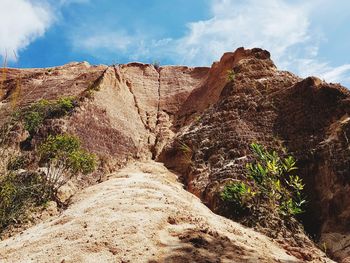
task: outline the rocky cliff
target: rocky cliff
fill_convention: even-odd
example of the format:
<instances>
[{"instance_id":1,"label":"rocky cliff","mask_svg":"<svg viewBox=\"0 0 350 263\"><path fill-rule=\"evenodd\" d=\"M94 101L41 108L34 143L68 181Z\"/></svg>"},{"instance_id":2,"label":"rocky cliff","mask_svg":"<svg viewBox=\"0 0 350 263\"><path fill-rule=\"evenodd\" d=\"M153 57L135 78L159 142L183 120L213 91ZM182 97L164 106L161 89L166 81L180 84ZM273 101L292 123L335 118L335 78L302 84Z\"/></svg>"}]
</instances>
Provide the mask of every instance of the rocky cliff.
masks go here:
<instances>
[{"instance_id":1,"label":"rocky cliff","mask_svg":"<svg viewBox=\"0 0 350 263\"><path fill-rule=\"evenodd\" d=\"M76 188L81 189L102 181L106 182L90 187L73 199L73 204L57 220L62 220L68 216L71 222L83 222L89 206L96 215L105 213L105 217L120 217L121 221L113 221L113 227L121 228L126 221L128 229L135 228L134 233L125 238L126 232L118 237L105 236L106 243L117 243L124 239L130 245L140 239L153 243L137 248L120 247L114 252L106 252L109 245L100 245L95 260L123 262L124 257L131 262L190 262L195 259L199 262L256 262L259 257L267 262L276 261L288 262L301 261L323 262L328 261L314 243L322 244L332 258L344 262L349 261L350 201L348 197L350 164L350 92L337 84L328 84L314 77L302 79L288 72L277 70L267 51L259 49L246 50L241 48L233 52L224 54L220 61L213 64L211 68L201 67L168 66L162 67L138 63L108 66L91 66L86 63L73 63L60 67L44 69L8 69L1 87L0 119L4 124L16 109L21 109L40 99L52 100L64 96L74 96L79 102L72 112L66 117L46 120L28 144L28 134L20 124L11 131L10 146L18 151L34 153L38 145L50 133L70 133L79 137L84 148L96 154L100 161L98 171L86 177L80 176L72 182ZM232 226L219 216L206 214L205 208L196 209L189 205L182 211L174 212L179 202L184 204L193 197L184 191L172 192L159 185L168 183L161 180L155 183L152 178L158 178L163 173L157 169L151 169L147 183L147 173L142 175L142 180L132 176L128 185L135 183L136 191L147 192L148 188L156 189L160 194L171 194L168 198L174 206L158 203L163 219L176 213L180 217L169 222L180 220L182 224L194 224L197 232L186 235L187 227L172 232L159 229L159 222L152 217L150 223L133 221L145 204L156 204L155 199L142 199L132 195L132 189L127 187L120 193L121 184L108 176L122 167L130 167L136 162L142 161L154 168L153 160L163 162L167 168L175 171L187 190L197 196L214 212L230 217L227 209L218 194L227 181L241 178L245 165L250 158L249 144L256 141L265 146L276 149L287 148L298 160L299 174L305 182L308 201L306 212L293 229L280 225L279 221L254 226L256 230L269 237L262 237L251 229L252 234L232 236L238 225ZM44 258L41 262L46 262L58 248L59 240L53 241L50 237L63 237L66 230L76 233L73 243L65 242L56 259L77 262L85 262L94 249L87 251L82 242L89 243L92 239L82 240L77 223L61 224L43 223L34 228L27 230L25 236L18 235L0 243L0 255L8 262L25 260L14 251L26 241L26 255L34 262ZM116 214L103 212L113 206L112 196L118 196L120 204L135 199L128 206L135 206L135 211L121 209ZM204 228L222 233L215 236L221 240L219 245L211 242L214 238L204 233ZM107 224L101 224L100 229L96 229L94 242L100 243ZM170 247L177 247L177 253L165 260L164 255L169 254ZM232 242L237 237L249 244L250 248ZM77 246L76 255L67 252L74 242ZM46 252L40 252L37 243L46 243ZM112 199L103 202L103 191ZM170 236L165 243L160 241L164 235ZM265 250L259 243L270 242ZM301 223L312 240L302 230ZM192 211L194 215L190 217L184 216ZM149 216L157 216L153 209ZM145 236L134 234L145 231ZM232 247L242 254L232 252ZM102 207L96 206L100 199ZM269 241L254 241L263 238ZM232 77L228 80L228 70ZM96 221L87 224L96 225ZM184 239L185 245L179 245Z\"/></svg>"}]
</instances>

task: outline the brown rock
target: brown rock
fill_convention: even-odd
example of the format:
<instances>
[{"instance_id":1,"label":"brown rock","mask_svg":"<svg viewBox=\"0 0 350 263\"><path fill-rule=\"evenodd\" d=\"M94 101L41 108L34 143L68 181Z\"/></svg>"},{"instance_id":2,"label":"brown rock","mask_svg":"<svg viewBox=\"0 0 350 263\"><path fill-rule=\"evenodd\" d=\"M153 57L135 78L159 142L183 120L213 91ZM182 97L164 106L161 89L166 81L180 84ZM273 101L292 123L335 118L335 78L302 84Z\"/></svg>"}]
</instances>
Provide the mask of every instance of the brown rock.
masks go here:
<instances>
[{"instance_id":1,"label":"brown rock","mask_svg":"<svg viewBox=\"0 0 350 263\"><path fill-rule=\"evenodd\" d=\"M286 146L299 160L300 175L306 183L310 206L303 219L306 229L317 237L321 237L331 243L345 242L338 252L338 246L329 245L329 250L340 260L346 260L350 213L349 185L350 163L350 95L348 90L336 84L328 84L314 77L307 78L303 80L288 72L277 70L267 51L260 49L247 50L240 48L233 52L227 53L210 68L175 66L156 67L146 64L136 63L114 66L91 66L86 63L73 63L49 69L9 69L0 101L0 120L2 124L16 106L23 107L41 98L54 99L63 96L76 96L80 105L65 118L46 121L32 142L31 154L48 134L64 132L73 133L81 139L83 147L97 154L100 160L99 174L108 174L135 161L155 159L161 160L170 168L180 173L187 189L197 196L215 211L219 211L222 202L218 197L218 192L226 181L235 178L239 179L244 171L244 165L251 158L249 148L250 142L258 142L272 148ZM277 233L281 242L286 242L293 248L289 252L306 260L321 261L322 254L305 235L298 236L277 227L272 231L268 228L260 231ZM207 245L209 236L195 234L178 236L192 244L187 252L196 257L195 247L204 247L215 255ZM95 173L86 177L79 177L75 182L82 188L99 180ZM28 135L24 132L17 132L13 137L15 142L23 141ZM88 248L91 252L104 250L105 245L98 243ZM61 199L68 200L72 192L68 189ZM234 81L228 80L228 70L234 71ZM79 239L79 234L71 232L70 240ZM181 261L183 255L174 255L174 261ZM112 244L108 253L112 255L116 251ZM337 238L329 238L328 233L332 233ZM226 255L228 259L236 255ZM220 244L226 242L220 239Z\"/></svg>"},{"instance_id":2,"label":"brown rock","mask_svg":"<svg viewBox=\"0 0 350 263\"><path fill-rule=\"evenodd\" d=\"M72 197L77 191L77 189L73 182L69 181L68 182L59 188L57 193L57 197L60 202L64 204L66 204Z\"/></svg>"},{"instance_id":3,"label":"brown rock","mask_svg":"<svg viewBox=\"0 0 350 263\"><path fill-rule=\"evenodd\" d=\"M326 83L317 78L312 77L302 80L289 72L277 71L267 53L259 49L251 50L240 49L233 53L225 54L219 63L213 65L209 73L208 82L215 77L210 74L215 71L217 83L205 84L192 92L178 113L178 126L194 119L190 124L182 128L173 141L160 156L159 160L164 161L166 165L182 174L188 190L200 197L205 203L215 211L219 211L221 203L218 193L226 181L232 178L240 179L245 170L245 164L250 158L249 144L255 141L275 149L285 145L298 159L299 172L306 184L309 201L308 211L303 217L306 229L316 237L325 232L336 232L348 235L349 231L350 201L349 194L350 155L349 138L350 92L339 85ZM227 68L232 68L235 73L234 81L230 82L224 78ZM191 156L183 163L184 157L188 156L182 149L183 143L191 149Z\"/></svg>"}]
</instances>

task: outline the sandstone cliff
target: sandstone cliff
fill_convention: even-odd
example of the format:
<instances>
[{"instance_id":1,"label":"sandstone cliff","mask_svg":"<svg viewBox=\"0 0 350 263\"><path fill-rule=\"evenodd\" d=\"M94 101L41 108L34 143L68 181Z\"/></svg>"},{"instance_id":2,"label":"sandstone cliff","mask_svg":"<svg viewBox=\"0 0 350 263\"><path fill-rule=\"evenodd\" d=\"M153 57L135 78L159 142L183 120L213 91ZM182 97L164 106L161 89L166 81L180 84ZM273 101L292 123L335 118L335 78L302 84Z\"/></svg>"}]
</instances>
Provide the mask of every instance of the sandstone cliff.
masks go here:
<instances>
[{"instance_id":1,"label":"sandstone cliff","mask_svg":"<svg viewBox=\"0 0 350 263\"><path fill-rule=\"evenodd\" d=\"M240 178L246 162L250 159L249 144L255 141L272 148L287 147L298 159L299 173L306 183L309 202L306 212L300 220L309 234L320 244L325 244L330 255L342 262L349 260L349 239L350 200L347 196L349 185L350 92L337 84L329 84L313 77L302 79L288 72L278 71L271 60L269 52L259 49L245 50L241 48L233 52L227 53L210 68L203 67L195 68L176 66L155 67L151 65L138 63L109 66L91 66L86 63L73 63L60 67L45 69L7 69L7 79L3 82L0 109L0 121L5 122L15 108L22 108L42 98L53 99L63 96L76 96L80 103L70 115L59 119L47 120L28 146L23 144L27 136L22 126L11 132L12 147L20 151L32 152L48 133L68 132L77 135L85 148L95 153L101 160L98 171L87 177L80 176L73 182L79 190L97 182L107 182L88 188L74 198L72 206L53 222L60 222L68 217L70 223L57 224L45 222L19 235L0 243L0 254L8 262L26 260L14 250L26 243L24 255L30 258L29 262L46 261L56 253L55 260L88 262L88 257L97 251L93 260L122 262L126 260L133 262L190 262L194 259L198 262L257 262L258 257L268 262L279 260L283 262L306 261L323 262L327 260L300 228L297 233L275 224L261 225L255 229L269 237L263 237L256 232L241 227L209 212L197 199L179 188L174 175L155 164L151 160L161 161L170 169L175 170L188 191L196 195L214 212L229 216L218 194L224 183L233 178ZM147 217L143 211L145 203L159 207L150 213L149 223L139 219ZM82 239L85 224L93 225L93 238ZM122 232L117 237L105 231L109 222ZM98 214L105 214L106 222L98 226ZM125 166L130 167L118 173L114 179L109 174ZM182 152L179 143L187 145L191 154ZM233 82L227 79L228 69L235 74ZM141 240L146 243L139 247L132 244ZM46 244L46 250L40 251L38 244ZM58 247L61 238L67 238L62 247ZM95 219L85 210L90 206ZM148 188L152 189L152 195L147 197ZM131 164L139 161L149 162L142 164ZM166 223L166 217L175 218ZM169 177L173 181L166 187ZM158 192L160 203L155 201ZM96 242L85 246L84 242ZM102 202L104 192L107 199ZM128 245L120 244L123 239Z\"/></svg>"}]
</instances>

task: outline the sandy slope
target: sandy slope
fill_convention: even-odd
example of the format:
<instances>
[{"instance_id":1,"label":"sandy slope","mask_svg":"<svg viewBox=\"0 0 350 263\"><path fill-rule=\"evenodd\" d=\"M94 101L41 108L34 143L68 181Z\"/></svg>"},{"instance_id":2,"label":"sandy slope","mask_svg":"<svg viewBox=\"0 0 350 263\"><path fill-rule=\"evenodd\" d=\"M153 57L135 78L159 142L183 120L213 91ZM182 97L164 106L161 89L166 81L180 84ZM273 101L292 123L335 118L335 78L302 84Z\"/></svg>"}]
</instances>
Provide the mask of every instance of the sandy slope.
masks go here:
<instances>
[{"instance_id":1,"label":"sandy slope","mask_svg":"<svg viewBox=\"0 0 350 263\"><path fill-rule=\"evenodd\" d=\"M54 218L50 221L42 223L12 238L0 242L0 262L139 262L298 262L295 258L289 255L269 239L236 223L214 214L194 196L183 189L181 184L177 182L176 175L168 171L163 165L153 162L132 164L115 174L111 175L108 181L88 188L76 196L71 206L61 216Z\"/></svg>"}]
</instances>

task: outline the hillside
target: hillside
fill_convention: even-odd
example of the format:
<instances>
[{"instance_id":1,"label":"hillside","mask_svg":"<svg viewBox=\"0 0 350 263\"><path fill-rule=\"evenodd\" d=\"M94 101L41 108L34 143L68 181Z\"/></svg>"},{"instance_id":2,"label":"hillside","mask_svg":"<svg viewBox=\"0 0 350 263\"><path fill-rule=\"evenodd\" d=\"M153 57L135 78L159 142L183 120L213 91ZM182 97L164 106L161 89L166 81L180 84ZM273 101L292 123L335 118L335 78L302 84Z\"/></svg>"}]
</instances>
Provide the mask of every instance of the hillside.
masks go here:
<instances>
[{"instance_id":1,"label":"hillside","mask_svg":"<svg viewBox=\"0 0 350 263\"><path fill-rule=\"evenodd\" d=\"M215 62L211 67L161 66L138 63L108 66L92 66L87 63L72 63L59 67L40 69L6 69L6 80L1 82L0 121L9 129L2 129L2 160L13 154L26 157L26 164L20 172L35 171L44 164L38 156L41 146L50 135L71 134L79 138L82 148L96 155L98 163L95 171L87 175L79 174L63 186L58 210L47 218L37 216L27 225L20 221L6 228L0 246L0 257L6 262L84 262L296 262L304 261L321 262L330 261L320 249L339 262L350 260L349 222L350 218L349 180L350 164L350 92L338 84L329 84L315 77L302 79L289 72L279 71L272 62L269 52L261 49L247 50L240 48L233 52L225 53L219 62ZM286 149L297 159L298 175L303 179L308 203L298 220L286 221L279 215L270 219L268 211L262 211L262 217L253 225L247 224L245 218L237 219L232 216L232 209L219 196L223 188L229 181L244 180L245 164L253 159L249 146L253 141L281 153ZM46 105L56 105L29 131L26 114L43 99ZM62 97L71 102L69 110L57 113L56 104ZM224 215L252 228L248 228L216 214ZM15 120L13 116L25 116Z\"/></svg>"},{"instance_id":2,"label":"hillside","mask_svg":"<svg viewBox=\"0 0 350 263\"><path fill-rule=\"evenodd\" d=\"M160 164L150 161L143 163L135 163L110 176L106 182L90 187L74 197L73 204L59 217L34 227L12 239L8 239L2 242L0 256L3 262L137 262L242 262L278 262L282 261L299 262L295 257L287 254L284 250L267 238L238 224L214 214L195 197L184 190L178 182L175 174L169 172Z\"/></svg>"}]
</instances>

